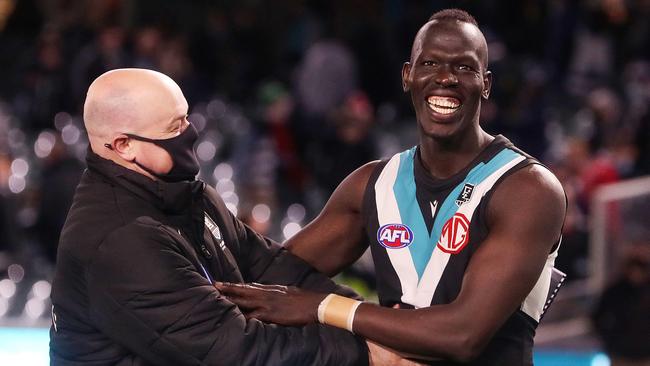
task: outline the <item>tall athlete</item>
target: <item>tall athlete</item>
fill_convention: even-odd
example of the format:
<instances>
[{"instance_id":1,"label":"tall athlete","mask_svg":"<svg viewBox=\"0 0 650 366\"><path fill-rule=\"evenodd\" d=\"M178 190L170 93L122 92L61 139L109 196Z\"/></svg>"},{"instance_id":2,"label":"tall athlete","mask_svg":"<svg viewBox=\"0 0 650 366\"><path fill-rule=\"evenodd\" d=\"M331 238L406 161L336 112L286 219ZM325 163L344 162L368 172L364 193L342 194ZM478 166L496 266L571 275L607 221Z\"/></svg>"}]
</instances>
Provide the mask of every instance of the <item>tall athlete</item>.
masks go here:
<instances>
[{"instance_id":1,"label":"tall athlete","mask_svg":"<svg viewBox=\"0 0 650 366\"><path fill-rule=\"evenodd\" d=\"M488 51L486 41L472 16L463 11L452 9L438 12L419 30L413 45L410 61L404 64L402 74L404 92L410 92L418 123L420 144L381 162L371 162L354 172L341 183L319 216L302 231L287 242L288 249L328 275L335 274L353 262L370 246L375 264L380 306L278 286L216 284L222 291L242 307L250 310L248 316L283 324L299 324L318 321L346 328L371 340L405 353L428 358L436 365L467 363L474 365L532 365L533 336L551 286L552 267L558 250L566 205L563 189L554 175L503 137L489 135L479 125L481 101L489 97L492 75L487 69Z\"/></svg>"}]
</instances>

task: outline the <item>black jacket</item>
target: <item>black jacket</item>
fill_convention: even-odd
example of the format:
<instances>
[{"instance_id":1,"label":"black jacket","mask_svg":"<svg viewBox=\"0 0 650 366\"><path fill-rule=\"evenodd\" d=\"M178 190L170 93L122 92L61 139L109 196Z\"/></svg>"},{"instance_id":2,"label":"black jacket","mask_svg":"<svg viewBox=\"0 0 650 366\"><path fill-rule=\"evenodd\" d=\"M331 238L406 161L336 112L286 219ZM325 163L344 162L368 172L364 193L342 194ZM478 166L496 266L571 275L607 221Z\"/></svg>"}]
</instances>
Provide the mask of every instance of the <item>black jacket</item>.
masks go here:
<instances>
[{"instance_id":1,"label":"black jacket","mask_svg":"<svg viewBox=\"0 0 650 366\"><path fill-rule=\"evenodd\" d=\"M230 213L214 189L199 181L175 183L157 182L97 156L89 150L87 159L88 167L78 187L61 236L52 294L53 305L50 350L51 364L56 365L326 365L368 364L366 343L346 331L317 324L300 327L283 327L246 319L235 305L220 295L210 281L277 283L303 287L324 292L342 292L341 288L275 243L255 233ZM219 228L211 233L203 222L206 212Z\"/></svg>"}]
</instances>

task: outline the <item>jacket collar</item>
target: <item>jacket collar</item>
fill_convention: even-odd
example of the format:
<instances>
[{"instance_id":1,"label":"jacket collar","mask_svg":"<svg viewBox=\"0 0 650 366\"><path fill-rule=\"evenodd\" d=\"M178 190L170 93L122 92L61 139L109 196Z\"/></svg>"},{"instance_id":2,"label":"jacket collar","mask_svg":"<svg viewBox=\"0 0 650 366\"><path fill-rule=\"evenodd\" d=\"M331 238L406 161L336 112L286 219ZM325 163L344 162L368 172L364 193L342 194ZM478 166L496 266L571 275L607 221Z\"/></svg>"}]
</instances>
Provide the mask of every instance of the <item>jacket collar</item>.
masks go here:
<instances>
[{"instance_id":1,"label":"jacket collar","mask_svg":"<svg viewBox=\"0 0 650 366\"><path fill-rule=\"evenodd\" d=\"M137 196L154 205L165 213L175 214L186 212L191 208L193 202L200 202L204 188L204 183L200 180L177 182L169 182L157 181L115 163L111 160L105 159L94 153L89 147L87 152L86 161L89 170L99 175L109 182L122 187Z\"/></svg>"}]
</instances>

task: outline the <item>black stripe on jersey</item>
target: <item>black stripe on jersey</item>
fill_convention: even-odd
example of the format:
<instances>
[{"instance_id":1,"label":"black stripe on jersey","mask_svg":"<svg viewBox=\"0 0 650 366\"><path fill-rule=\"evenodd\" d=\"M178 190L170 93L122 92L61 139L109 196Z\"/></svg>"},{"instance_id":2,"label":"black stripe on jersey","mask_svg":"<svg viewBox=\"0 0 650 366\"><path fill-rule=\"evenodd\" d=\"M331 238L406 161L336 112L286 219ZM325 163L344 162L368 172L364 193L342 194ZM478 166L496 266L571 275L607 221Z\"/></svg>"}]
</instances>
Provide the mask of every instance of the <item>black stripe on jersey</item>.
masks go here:
<instances>
[{"instance_id":1,"label":"black stripe on jersey","mask_svg":"<svg viewBox=\"0 0 650 366\"><path fill-rule=\"evenodd\" d=\"M388 254L385 250L376 250L376 239L378 227L378 218L375 203L375 191L374 186L379 176L388 162L388 160L383 160L377 164L370 176L364 194L361 213L364 218L364 222L367 236L376 273L378 270L383 272L381 275L382 280L378 282L379 274L375 275L377 290L379 297L379 301L381 305L391 307L396 304L401 302L402 290L399 278L389 259Z\"/></svg>"}]
</instances>

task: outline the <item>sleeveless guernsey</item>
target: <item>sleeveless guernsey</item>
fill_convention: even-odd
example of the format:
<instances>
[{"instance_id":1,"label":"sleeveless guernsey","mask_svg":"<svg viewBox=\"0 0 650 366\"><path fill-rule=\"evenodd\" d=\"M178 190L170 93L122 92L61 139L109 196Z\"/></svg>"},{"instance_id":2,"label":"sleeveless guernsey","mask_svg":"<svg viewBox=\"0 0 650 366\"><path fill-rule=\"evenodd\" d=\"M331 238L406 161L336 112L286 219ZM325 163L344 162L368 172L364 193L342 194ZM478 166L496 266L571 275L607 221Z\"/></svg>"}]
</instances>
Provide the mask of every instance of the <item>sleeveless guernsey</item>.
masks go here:
<instances>
[{"instance_id":1,"label":"sleeveless guernsey","mask_svg":"<svg viewBox=\"0 0 650 366\"><path fill-rule=\"evenodd\" d=\"M468 263L487 235L486 208L494 188L510 174L530 164L540 164L536 160L517 148L503 136L497 136L464 170L445 180L432 178L422 165L417 147L404 151L379 164L371 175L364 195L363 212L365 226L375 267L378 293L381 305L419 308L452 302L459 294L464 273ZM551 279L554 261L559 247L559 241L548 256L545 266L536 284L517 311L513 313L472 365L532 365L533 336L548 297L553 290ZM449 361L431 363L435 365L455 365Z\"/></svg>"}]
</instances>

